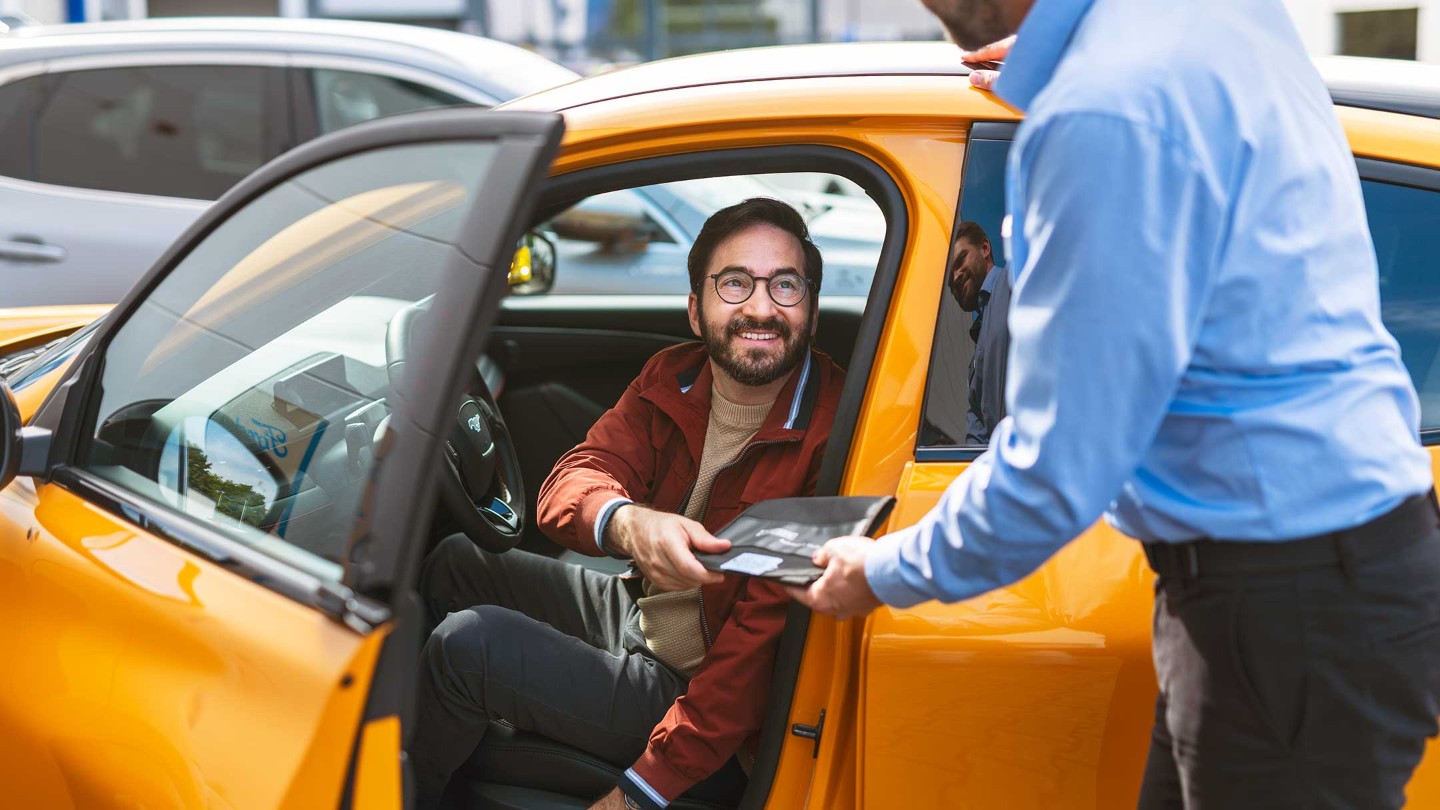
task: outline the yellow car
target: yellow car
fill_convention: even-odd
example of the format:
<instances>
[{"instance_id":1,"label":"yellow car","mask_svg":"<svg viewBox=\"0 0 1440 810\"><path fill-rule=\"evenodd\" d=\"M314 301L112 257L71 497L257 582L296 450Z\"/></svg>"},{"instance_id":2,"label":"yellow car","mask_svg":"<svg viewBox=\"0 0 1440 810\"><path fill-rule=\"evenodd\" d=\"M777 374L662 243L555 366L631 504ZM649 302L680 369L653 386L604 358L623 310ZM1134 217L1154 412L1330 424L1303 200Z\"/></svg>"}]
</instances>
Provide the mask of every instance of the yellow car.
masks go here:
<instances>
[{"instance_id":1,"label":"yellow car","mask_svg":"<svg viewBox=\"0 0 1440 810\"><path fill-rule=\"evenodd\" d=\"M891 528L913 523L981 448L964 444L968 320L944 286L950 237L961 220L978 222L999 241L1004 159L1019 116L991 95L971 88L954 46L941 43L811 46L713 54L661 62L579 81L510 103L503 112L437 111L372 122L309 143L261 169L219 200L112 312L79 330L97 311L0 312L7 394L0 397L0 784L7 807L404 808L406 741L417 651L416 565L437 538L458 528L490 544L559 554L526 520L539 482L657 349L688 338L683 270L636 258L672 256L696 199L718 208L761 186L798 204L838 264L875 267L854 279L868 295L822 293L818 342L850 372L821 477L820 493L895 494ZM793 607L777 661L760 755L742 795L687 795L674 808L1133 808L1140 782L1156 690L1149 647L1152 578L1134 542L1097 527L1017 585L962 604L879 611L864 621L835 622ZM1440 442L1440 100L1435 68L1355 61L1324 66L1359 165L1381 268L1384 314L1421 394L1426 444ZM458 807L583 807L615 780L617 767L551 741L496 728L451 786ZM611 294L551 293L579 259L594 273L613 263ZM1409 788L1411 807L1440 807L1440 755L1429 755Z\"/></svg>"}]
</instances>

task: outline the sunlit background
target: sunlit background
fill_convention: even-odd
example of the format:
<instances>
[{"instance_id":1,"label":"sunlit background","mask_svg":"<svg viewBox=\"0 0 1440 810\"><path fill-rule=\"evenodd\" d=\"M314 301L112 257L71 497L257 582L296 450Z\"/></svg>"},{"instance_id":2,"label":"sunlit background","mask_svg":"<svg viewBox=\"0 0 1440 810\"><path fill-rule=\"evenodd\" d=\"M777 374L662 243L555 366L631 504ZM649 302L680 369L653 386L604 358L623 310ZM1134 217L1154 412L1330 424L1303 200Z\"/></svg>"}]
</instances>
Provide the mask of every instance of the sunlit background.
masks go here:
<instances>
[{"instance_id":1,"label":"sunlit background","mask_svg":"<svg viewBox=\"0 0 1440 810\"><path fill-rule=\"evenodd\" d=\"M407 23L478 34L527 47L583 73L640 61L719 49L810 42L940 39L940 27L915 0L571 0L0 0L0 17L12 26L181 16L242 15L341 18ZM1285 0L1308 47L1314 54L1345 54L1440 62L1440 0ZM1216 54L1216 59L1264 58L1255 54Z\"/></svg>"}]
</instances>

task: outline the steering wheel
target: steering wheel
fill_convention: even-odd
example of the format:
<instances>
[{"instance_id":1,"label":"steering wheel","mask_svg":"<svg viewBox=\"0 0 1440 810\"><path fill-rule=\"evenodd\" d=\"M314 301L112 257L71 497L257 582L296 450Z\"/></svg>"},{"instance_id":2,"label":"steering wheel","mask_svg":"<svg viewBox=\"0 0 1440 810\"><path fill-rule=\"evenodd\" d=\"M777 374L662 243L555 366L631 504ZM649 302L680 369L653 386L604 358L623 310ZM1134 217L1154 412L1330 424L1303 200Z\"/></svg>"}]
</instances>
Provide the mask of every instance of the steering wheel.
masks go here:
<instances>
[{"instance_id":1,"label":"steering wheel","mask_svg":"<svg viewBox=\"0 0 1440 810\"><path fill-rule=\"evenodd\" d=\"M496 402L478 369L455 403L454 418L445 437L439 479L441 498L465 534L480 548L496 553L511 549L519 542L525 523L525 492L517 452ZM415 330L429 309L429 297L399 310L388 323L385 344L388 377L392 391L400 391L406 360L410 355Z\"/></svg>"}]
</instances>

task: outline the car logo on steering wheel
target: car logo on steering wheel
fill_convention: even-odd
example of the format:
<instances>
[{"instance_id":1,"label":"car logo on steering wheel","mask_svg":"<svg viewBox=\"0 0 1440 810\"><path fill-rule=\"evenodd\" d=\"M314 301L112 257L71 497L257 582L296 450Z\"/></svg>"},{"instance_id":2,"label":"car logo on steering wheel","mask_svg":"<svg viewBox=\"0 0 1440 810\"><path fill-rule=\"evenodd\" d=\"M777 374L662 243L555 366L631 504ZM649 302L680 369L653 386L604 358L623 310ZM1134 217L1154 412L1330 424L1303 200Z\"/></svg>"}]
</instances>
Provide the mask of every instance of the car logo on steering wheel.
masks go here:
<instances>
[{"instance_id":1,"label":"car logo on steering wheel","mask_svg":"<svg viewBox=\"0 0 1440 810\"><path fill-rule=\"evenodd\" d=\"M475 414L470 417L467 424L470 429L475 432L481 432L482 428L481 418L479 414Z\"/></svg>"}]
</instances>

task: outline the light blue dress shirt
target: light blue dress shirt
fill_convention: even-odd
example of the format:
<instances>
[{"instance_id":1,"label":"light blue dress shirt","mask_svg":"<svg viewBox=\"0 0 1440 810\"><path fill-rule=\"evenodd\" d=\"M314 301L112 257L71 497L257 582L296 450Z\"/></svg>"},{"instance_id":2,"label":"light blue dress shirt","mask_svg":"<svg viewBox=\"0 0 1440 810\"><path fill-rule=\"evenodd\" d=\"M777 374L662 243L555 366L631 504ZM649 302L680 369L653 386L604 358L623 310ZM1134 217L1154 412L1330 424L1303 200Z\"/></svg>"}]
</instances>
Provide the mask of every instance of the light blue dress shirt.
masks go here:
<instances>
[{"instance_id":1,"label":"light blue dress shirt","mask_svg":"<svg viewBox=\"0 0 1440 810\"><path fill-rule=\"evenodd\" d=\"M1007 171L1007 266L1014 272L1006 418L996 427L987 452L962 473L919 524L881 538L866 559L866 576L877 596L893 606L964 599L1012 582L1030 572L1102 514L1122 532L1150 543L1202 538L1278 542L1362 524L1432 486L1428 456L1418 442L1419 404L1395 342L1381 323L1376 264L1355 164L1326 92L1279 0L1036 0L998 81L997 94L1028 114L1011 149Z\"/></svg>"}]
</instances>

